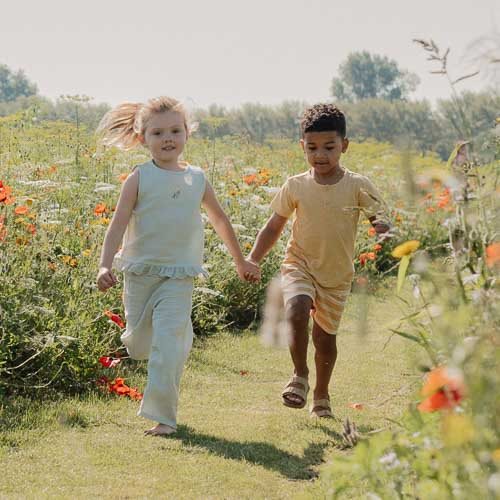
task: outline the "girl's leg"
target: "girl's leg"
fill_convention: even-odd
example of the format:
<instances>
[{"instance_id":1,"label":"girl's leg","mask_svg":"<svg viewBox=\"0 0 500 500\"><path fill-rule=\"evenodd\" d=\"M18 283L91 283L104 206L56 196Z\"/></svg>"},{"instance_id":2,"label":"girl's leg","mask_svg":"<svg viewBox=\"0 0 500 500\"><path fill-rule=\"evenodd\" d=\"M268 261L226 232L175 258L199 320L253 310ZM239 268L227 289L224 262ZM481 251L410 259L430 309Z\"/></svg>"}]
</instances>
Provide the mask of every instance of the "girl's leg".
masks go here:
<instances>
[{"instance_id":1,"label":"girl's leg","mask_svg":"<svg viewBox=\"0 0 500 500\"><path fill-rule=\"evenodd\" d=\"M329 394L328 387L337 357L336 335L327 333L314 321L312 333L313 343L315 347L316 384L313 395L314 400L329 399Z\"/></svg>"},{"instance_id":2,"label":"girl's leg","mask_svg":"<svg viewBox=\"0 0 500 500\"><path fill-rule=\"evenodd\" d=\"M287 301L285 308L285 317L289 325L289 348L294 366L294 374L300 377L308 378L309 371L307 365L307 353L309 337L308 330L308 326L312 301L311 297L304 295L299 295L291 298ZM293 403L299 404L302 399L292 393L285 396Z\"/></svg>"},{"instance_id":3,"label":"girl's leg","mask_svg":"<svg viewBox=\"0 0 500 500\"><path fill-rule=\"evenodd\" d=\"M185 279L169 279L158 294L153 310L153 336L148 366L148 380L139 414L149 419L159 422L159 425L147 432L151 434L167 434L175 431L180 379L184 365L192 345L193 335L191 320L191 311L193 284L193 278Z\"/></svg>"}]
</instances>

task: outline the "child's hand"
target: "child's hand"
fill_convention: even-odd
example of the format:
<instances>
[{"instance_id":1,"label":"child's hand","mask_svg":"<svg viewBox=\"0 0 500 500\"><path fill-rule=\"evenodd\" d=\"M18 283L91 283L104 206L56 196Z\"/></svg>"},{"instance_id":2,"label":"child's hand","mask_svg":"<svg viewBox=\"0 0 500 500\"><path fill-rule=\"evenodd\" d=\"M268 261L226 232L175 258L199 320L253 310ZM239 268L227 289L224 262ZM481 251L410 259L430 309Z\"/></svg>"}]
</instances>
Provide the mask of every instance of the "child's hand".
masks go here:
<instances>
[{"instance_id":1,"label":"child's hand","mask_svg":"<svg viewBox=\"0 0 500 500\"><path fill-rule=\"evenodd\" d=\"M261 277L261 273L258 264L247 259L237 264L237 272L239 276L242 281L255 282L260 281Z\"/></svg>"},{"instance_id":2,"label":"child's hand","mask_svg":"<svg viewBox=\"0 0 500 500\"><path fill-rule=\"evenodd\" d=\"M110 269L102 266L99 270L97 278L97 283L98 289L102 292L104 292L118 283L117 279Z\"/></svg>"}]
</instances>

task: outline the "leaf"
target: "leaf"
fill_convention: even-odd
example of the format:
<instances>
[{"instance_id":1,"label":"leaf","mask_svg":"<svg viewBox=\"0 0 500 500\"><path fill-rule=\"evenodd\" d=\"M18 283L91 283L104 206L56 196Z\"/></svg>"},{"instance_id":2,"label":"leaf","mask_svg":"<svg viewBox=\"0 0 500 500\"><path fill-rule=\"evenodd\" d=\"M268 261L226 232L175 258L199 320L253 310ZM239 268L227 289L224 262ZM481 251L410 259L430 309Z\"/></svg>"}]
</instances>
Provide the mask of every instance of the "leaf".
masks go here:
<instances>
[{"instance_id":1,"label":"leaf","mask_svg":"<svg viewBox=\"0 0 500 500\"><path fill-rule=\"evenodd\" d=\"M410 256L408 255L404 255L401 259L399 266L398 272L397 287L397 293L399 294L403 285L410 260Z\"/></svg>"},{"instance_id":2,"label":"leaf","mask_svg":"<svg viewBox=\"0 0 500 500\"><path fill-rule=\"evenodd\" d=\"M405 338L409 340L411 340L419 344L419 345L423 345L423 343L422 339L416 336L402 331L392 329L388 329L392 332Z\"/></svg>"}]
</instances>

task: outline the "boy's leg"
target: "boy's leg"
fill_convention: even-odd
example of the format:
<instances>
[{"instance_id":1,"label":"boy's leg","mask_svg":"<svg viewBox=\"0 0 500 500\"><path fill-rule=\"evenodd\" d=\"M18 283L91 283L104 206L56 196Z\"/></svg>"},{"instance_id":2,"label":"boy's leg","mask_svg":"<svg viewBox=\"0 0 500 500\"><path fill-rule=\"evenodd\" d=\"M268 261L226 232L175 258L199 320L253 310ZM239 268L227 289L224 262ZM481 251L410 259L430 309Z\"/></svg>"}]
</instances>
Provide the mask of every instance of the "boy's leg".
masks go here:
<instances>
[{"instance_id":1,"label":"boy's leg","mask_svg":"<svg viewBox=\"0 0 500 500\"><path fill-rule=\"evenodd\" d=\"M308 326L312 304L312 298L306 295L297 295L288 300L285 307L285 317L289 325L289 337L288 335L289 348L294 366L294 374L300 377L308 378L309 371L307 365L307 352L309 336L308 333ZM292 394L288 394L284 397L293 403L300 404L301 400L299 396ZM302 385L292 383L291 385L303 389Z\"/></svg>"},{"instance_id":2,"label":"boy's leg","mask_svg":"<svg viewBox=\"0 0 500 500\"><path fill-rule=\"evenodd\" d=\"M329 394L328 387L337 357L336 335L327 333L314 321L312 333L313 343L315 347L316 384L314 391L314 400L329 399Z\"/></svg>"}]
</instances>

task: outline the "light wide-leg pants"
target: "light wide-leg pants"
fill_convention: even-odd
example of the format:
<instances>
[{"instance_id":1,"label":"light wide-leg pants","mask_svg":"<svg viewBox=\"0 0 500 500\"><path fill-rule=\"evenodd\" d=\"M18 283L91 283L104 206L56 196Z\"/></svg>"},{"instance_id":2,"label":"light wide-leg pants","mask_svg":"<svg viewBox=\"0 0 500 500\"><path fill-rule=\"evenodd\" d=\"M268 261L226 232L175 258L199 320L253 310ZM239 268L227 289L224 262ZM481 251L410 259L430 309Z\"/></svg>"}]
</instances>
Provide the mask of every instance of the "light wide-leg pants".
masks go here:
<instances>
[{"instance_id":1,"label":"light wide-leg pants","mask_svg":"<svg viewBox=\"0 0 500 500\"><path fill-rule=\"evenodd\" d=\"M184 365L192 345L193 335L191 316L193 285L194 279L190 277L181 279L125 273L124 280L124 292L123 296L126 322L126 330L120 338L133 359L148 359L148 378L138 415L175 428L180 380Z\"/></svg>"}]
</instances>

